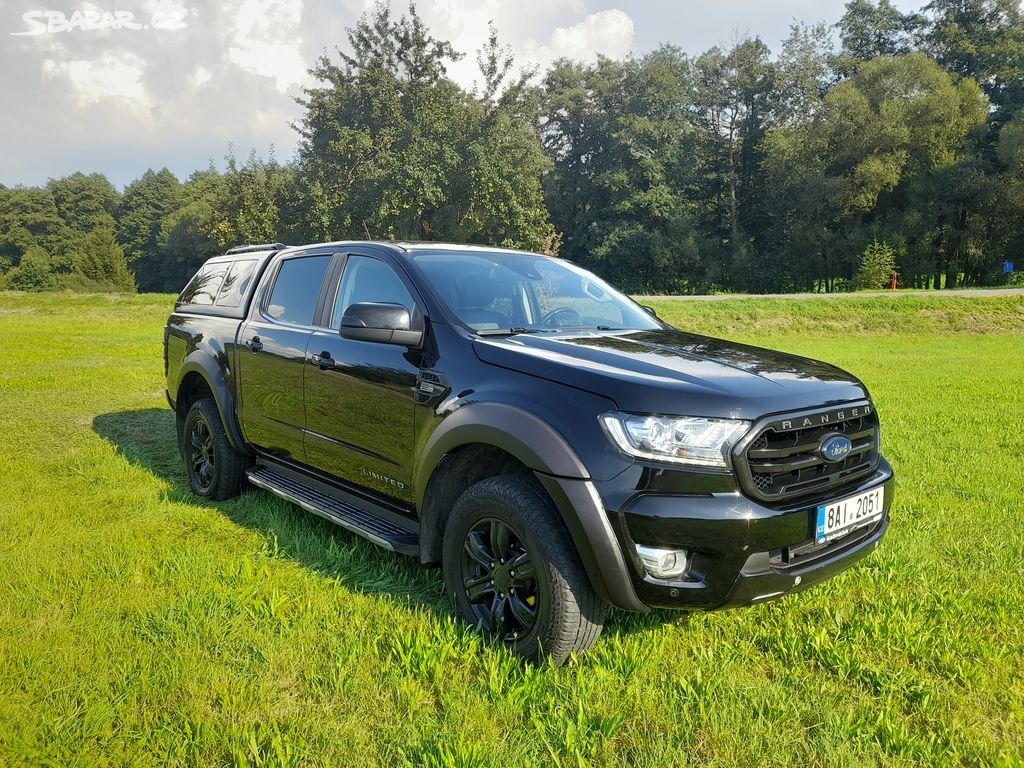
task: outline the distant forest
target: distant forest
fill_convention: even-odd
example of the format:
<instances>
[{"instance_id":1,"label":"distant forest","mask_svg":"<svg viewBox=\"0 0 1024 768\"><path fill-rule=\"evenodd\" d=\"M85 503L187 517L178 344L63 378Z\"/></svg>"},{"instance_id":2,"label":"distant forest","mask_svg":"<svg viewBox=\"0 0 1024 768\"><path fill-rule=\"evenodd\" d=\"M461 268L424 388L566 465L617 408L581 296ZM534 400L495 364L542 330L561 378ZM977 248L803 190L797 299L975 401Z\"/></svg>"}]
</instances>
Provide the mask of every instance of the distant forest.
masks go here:
<instances>
[{"instance_id":1,"label":"distant forest","mask_svg":"<svg viewBox=\"0 0 1024 768\"><path fill-rule=\"evenodd\" d=\"M946 288L1007 282L1000 265L1019 257L1024 243L1024 21L1018 0L936 0L907 15L886 1L851 0L836 25L797 24L774 54L759 38L742 38L692 57L672 44L627 60L557 61L547 71L520 70L495 30L476 56L481 74L471 91L450 80L446 67L464 55L430 33L412 5L401 17L379 4L348 31L348 47L313 64L315 83L300 99L299 148L293 160L228 157L223 171L212 166L181 180L166 169L149 171L119 192L101 173L76 173L38 187L0 187L0 288L178 291L203 260L235 244L278 241L295 244L340 239L424 239L534 249L571 259L634 293L835 291L886 286L893 269L906 287Z\"/></svg>"}]
</instances>

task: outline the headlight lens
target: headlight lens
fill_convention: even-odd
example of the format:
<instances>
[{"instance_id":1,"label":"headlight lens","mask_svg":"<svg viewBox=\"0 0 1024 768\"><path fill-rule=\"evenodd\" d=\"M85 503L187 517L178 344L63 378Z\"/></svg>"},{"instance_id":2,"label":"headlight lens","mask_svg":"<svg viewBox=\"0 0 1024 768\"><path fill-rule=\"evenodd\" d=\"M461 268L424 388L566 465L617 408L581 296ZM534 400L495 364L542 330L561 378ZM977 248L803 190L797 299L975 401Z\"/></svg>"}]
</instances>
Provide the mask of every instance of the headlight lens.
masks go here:
<instances>
[{"instance_id":1,"label":"headlight lens","mask_svg":"<svg viewBox=\"0 0 1024 768\"><path fill-rule=\"evenodd\" d=\"M608 413L599 418L610 440L623 452L636 457L690 465L726 468L729 449L750 425L749 421L698 417L680 417Z\"/></svg>"}]
</instances>

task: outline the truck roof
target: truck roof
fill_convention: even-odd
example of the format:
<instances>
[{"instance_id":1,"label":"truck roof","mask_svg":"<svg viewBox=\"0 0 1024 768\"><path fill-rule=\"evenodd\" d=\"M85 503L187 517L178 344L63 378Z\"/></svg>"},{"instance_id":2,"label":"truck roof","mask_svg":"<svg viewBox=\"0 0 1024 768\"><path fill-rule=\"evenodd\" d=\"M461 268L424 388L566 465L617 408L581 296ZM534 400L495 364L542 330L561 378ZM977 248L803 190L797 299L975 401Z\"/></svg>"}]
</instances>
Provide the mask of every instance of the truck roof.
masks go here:
<instances>
[{"instance_id":1,"label":"truck roof","mask_svg":"<svg viewBox=\"0 0 1024 768\"><path fill-rule=\"evenodd\" d=\"M224 253L209 258L199 269L179 296L174 310L235 318L245 317L256 287L271 258L282 252L297 253L313 249L334 248L341 249L360 246L374 246L386 249L396 256L406 257L417 252L474 252L481 253L496 252L530 254L528 251L487 246L425 241L385 241L347 240L291 246L282 243L244 244L230 248ZM236 262L245 266L235 267Z\"/></svg>"},{"instance_id":2,"label":"truck roof","mask_svg":"<svg viewBox=\"0 0 1024 768\"><path fill-rule=\"evenodd\" d=\"M517 249L512 249L494 246L428 241L353 240L343 240L309 244L294 247L295 251L309 248L336 247L341 248L357 246L376 246L386 248L396 254L404 254L429 251L476 252L482 253L491 252L501 252L537 255L533 252Z\"/></svg>"}]
</instances>

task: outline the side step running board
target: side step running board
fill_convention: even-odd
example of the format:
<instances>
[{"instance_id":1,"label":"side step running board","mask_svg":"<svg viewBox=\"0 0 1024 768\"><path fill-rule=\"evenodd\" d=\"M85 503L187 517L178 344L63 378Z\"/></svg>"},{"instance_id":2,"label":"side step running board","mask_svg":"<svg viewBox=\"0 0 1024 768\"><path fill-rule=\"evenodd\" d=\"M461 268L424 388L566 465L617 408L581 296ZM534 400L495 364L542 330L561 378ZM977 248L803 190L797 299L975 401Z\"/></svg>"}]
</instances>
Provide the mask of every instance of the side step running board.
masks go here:
<instances>
[{"instance_id":1,"label":"side step running board","mask_svg":"<svg viewBox=\"0 0 1024 768\"><path fill-rule=\"evenodd\" d=\"M409 555L417 555L419 547L418 536L416 532L318 489L303 484L283 473L266 466L257 466L247 471L248 480L254 485L269 491L307 510L365 538L384 548Z\"/></svg>"}]
</instances>

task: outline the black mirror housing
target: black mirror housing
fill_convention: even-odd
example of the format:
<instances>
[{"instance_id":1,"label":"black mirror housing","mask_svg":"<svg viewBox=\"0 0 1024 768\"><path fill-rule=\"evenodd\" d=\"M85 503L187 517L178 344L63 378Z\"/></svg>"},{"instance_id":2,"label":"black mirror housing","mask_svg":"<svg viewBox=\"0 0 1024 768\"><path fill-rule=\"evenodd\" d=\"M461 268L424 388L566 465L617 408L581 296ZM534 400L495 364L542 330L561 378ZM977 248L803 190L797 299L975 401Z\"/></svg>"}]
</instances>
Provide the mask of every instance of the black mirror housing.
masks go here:
<instances>
[{"instance_id":1,"label":"black mirror housing","mask_svg":"<svg viewBox=\"0 0 1024 768\"><path fill-rule=\"evenodd\" d=\"M401 304L391 303L363 302L350 305L345 311L341 323L340 334L343 338L411 347L418 346L422 340L423 330L412 328L412 320L408 309Z\"/></svg>"}]
</instances>

